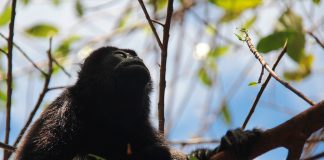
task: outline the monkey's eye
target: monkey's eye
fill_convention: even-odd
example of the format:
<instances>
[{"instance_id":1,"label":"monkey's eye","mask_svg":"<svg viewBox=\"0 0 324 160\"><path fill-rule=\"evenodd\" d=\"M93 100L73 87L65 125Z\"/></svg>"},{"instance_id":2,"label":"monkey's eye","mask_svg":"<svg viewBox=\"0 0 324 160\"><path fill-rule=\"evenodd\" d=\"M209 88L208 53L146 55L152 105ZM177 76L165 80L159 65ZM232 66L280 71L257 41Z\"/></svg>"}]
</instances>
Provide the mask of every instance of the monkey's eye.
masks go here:
<instances>
[{"instance_id":1,"label":"monkey's eye","mask_svg":"<svg viewBox=\"0 0 324 160\"><path fill-rule=\"evenodd\" d=\"M123 58L127 58L127 53L119 50L118 50L114 52L113 51L114 56Z\"/></svg>"}]
</instances>

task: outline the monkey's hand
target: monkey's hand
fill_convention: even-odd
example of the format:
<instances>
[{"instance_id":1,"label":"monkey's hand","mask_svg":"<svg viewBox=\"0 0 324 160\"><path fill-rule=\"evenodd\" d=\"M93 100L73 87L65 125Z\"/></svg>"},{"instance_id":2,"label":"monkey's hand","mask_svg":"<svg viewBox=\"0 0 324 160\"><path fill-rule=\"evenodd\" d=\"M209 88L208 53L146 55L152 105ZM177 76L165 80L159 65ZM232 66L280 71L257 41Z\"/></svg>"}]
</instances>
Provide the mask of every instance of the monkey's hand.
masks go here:
<instances>
[{"instance_id":1,"label":"monkey's hand","mask_svg":"<svg viewBox=\"0 0 324 160\"><path fill-rule=\"evenodd\" d=\"M260 136L261 130L257 129L250 130L244 131L240 129L234 129L236 130L231 130L227 131L226 135L222 137L220 144L220 145L217 149L216 147L216 152L227 150L234 153L237 158L237 159L244 160L248 160L248 156L250 151L251 145L255 143L255 142Z\"/></svg>"},{"instance_id":2,"label":"monkey's hand","mask_svg":"<svg viewBox=\"0 0 324 160\"><path fill-rule=\"evenodd\" d=\"M244 131L240 129L234 129L236 130L231 130L227 131L226 135L222 137L220 144L221 145L214 149L198 149L191 152L187 157L187 159L192 160L208 160L214 155L221 151L229 151L233 153L238 160L248 160L248 157L250 149L251 144L255 143L259 136L262 131L257 129L250 130Z\"/></svg>"}]
</instances>

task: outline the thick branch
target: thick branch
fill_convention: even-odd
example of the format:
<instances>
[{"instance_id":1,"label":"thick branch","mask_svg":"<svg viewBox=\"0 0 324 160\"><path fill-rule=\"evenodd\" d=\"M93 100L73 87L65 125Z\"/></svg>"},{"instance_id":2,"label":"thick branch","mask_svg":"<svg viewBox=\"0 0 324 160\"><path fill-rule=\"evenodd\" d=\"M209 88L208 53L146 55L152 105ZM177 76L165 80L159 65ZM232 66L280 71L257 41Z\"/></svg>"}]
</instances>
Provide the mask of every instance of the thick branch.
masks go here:
<instances>
[{"instance_id":1,"label":"thick branch","mask_svg":"<svg viewBox=\"0 0 324 160\"><path fill-rule=\"evenodd\" d=\"M282 124L274 128L268 130L262 133L260 137L251 147L251 151L249 155L249 159L252 159L266 152L279 147L284 147L288 149L289 153L287 160L294 160L299 159L302 148L308 137L314 132L324 127L324 117L323 119L324 111L324 100L303 112L299 114ZM224 151L226 152L221 152L213 156L210 160L225 160L236 159L230 152Z\"/></svg>"}]
</instances>

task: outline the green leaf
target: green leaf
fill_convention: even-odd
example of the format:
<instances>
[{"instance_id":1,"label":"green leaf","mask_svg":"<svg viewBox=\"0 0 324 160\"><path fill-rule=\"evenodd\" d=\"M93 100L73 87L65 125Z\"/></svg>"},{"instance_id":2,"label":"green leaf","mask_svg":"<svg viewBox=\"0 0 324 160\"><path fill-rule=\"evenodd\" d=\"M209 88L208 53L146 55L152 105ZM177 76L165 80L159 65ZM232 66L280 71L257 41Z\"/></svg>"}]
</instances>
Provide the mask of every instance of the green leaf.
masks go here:
<instances>
[{"instance_id":1,"label":"green leaf","mask_svg":"<svg viewBox=\"0 0 324 160\"><path fill-rule=\"evenodd\" d=\"M73 43L78 41L79 39L80 41L80 37L76 35L73 35L63 40L58 46L55 50L54 52L54 56L57 57L63 57L67 56L70 51L71 47L71 46Z\"/></svg>"},{"instance_id":2,"label":"green leaf","mask_svg":"<svg viewBox=\"0 0 324 160\"><path fill-rule=\"evenodd\" d=\"M191 155L189 156L189 160L200 160L196 157Z\"/></svg>"},{"instance_id":3,"label":"green leaf","mask_svg":"<svg viewBox=\"0 0 324 160\"><path fill-rule=\"evenodd\" d=\"M229 46L227 45L223 46L220 46L213 49L208 53L208 57L206 58L210 58L215 59L226 54L228 52L229 48Z\"/></svg>"},{"instance_id":4,"label":"green leaf","mask_svg":"<svg viewBox=\"0 0 324 160\"><path fill-rule=\"evenodd\" d=\"M217 31L217 29L215 27L210 25L206 25L205 27L206 33L213 36L213 34L214 36Z\"/></svg>"},{"instance_id":5,"label":"green leaf","mask_svg":"<svg viewBox=\"0 0 324 160\"><path fill-rule=\"evenodd\" d=\"M118 23L118 28L124 28L131 15L132 8L131 7L129 8L124 12L123 17L121 17Z\"/></svg>"},{"instance_id":6,"label":"green leaf","mask_svg":"<svg viewBox=\"0 0 324 160\"><path fill-rule=\"evenodd\" d=\"M245 38L243 37L244 36L236 33L234 33L237 38L241 41L245 41Z\"/></svg>"},{"instance_id":7,"label":"green leaf","mask_svg":"<svg viewBox=\"0 0 324 160\"><path fill-rule=\"evenodd\" d=\"M256 7L262 3L262 0L210 0L208 1L215 5L229 11L236 12L241 12L247 9Z\"/></svg>"},{"instance_id":8,"label":"green leaf","mask_svg":"<svg viewBox=\"0 0 324 160\"><path fill-rule=\"evenodd\" d=\"M300 81L302 80L309 75L310 75L310 72L306 72L302 70L297 70L295 71L290 71L284 72L284 78L288 80L295 81Z\"/></svg>"},{"instance_id":9,"label":"green leaf","mask_svg":"<svg viewBox=\"0 0 324 160\"><path fill-rule=\"evenodd\" d=\"M28 5L30 1L31 0L21 0L23 4L24 5Z\"/></svg>"},{"instance_id":10,"label":"green leaf","mask_svg":"<svg viewBox=\"0 0 324 160\"><path fill-rule=\"evenodd\" d=\"M81 4L81 0L76 0L76 2L75 6L76 12L79 17L82 17L84 13L84 7L82 3Z\"/></svg>"},{"instance_id":11,"label":"green leaf","mask_svg":"<svg viewBox=\"0 0 324 160\"><path fill-rule=\"evenodd\" d=\"M254 81L252 82L251 82L247 85L250 86L257 86L258 84L259 83Z\"/></svg>"},{"instance_id":12,"label":"green leaf","mask_svg":"<svg viewBox=\"0 0 324 160\"><path fill-rule=\"evenodd\" d=\"M265 37L261 38L257 45L257 49L259 52L266 53L270 52L270 51L279 49L279 48L283 47L284 44L290 33L288 32L275 32ZM289 40L288 41L289 43Z\"/></svg>"},{"instance_id":13,"label":"green leaf","mask_svg":"<svg viewBox=\"0 0 324 160\"><path fill-rule=\"evenodd\" d=\"M276 26L276 31L288 31L303 32L303 28L302 17L301 17L293 12L292 10L286 10L280 17L278 23Z\"/></svg>"},{"instance_id":14,"label":"green leaf","mask_svg":"<svg viewBox=\"0 0 324 160\"><path fill-rule=\"evenodd\" d=\"M41 23L43 24L37 24L25 30L26 33L30 35L35 37L46 38L51 37L57 34L58 33L58 29L54 26L49 24Z\"/></svg>"},{"instance_id":15,"label":"green leaf","mask_svg":"<svg viewBox=\"0 0 324 160\"><path fill-rule=\"evenodd\" d=\"M256 21L257 17L255 14L253 17L249 19L243 24L241 28L249 29L254 23Z\"/></svg>"},{"instance_id":16,"label":"green leaf","mask_svg":"<svg viewBox=\"0 0 324 160\"><path fill-rule=\"evenodd\" d=\"M156 6L157 11L159 11L166 7L167 6L167 2L169 1L165 0L149 0L149 2L148 3L154 6Z\"/></svg>"},{"instance_id":17,"label":"green leaf","mask_svg":"<svg viewBox=\"0 0 324 160\"><path fill-rule=\"evenodd\" d=\"M5 25L9 23L10 22L11 14L11 7L9 6L5 8L0 15L0 27Z\"/></svg>"},{"instance_id":18,"label":"green leaf","mask_svg":"<svg viewBox=\"0 0 324 160\"><path fill-rule=\"evenodd\" d=\"M4 103L7 99L7 97L5 93L1 90L0 91L0 101L4 101Z\"/></svg>"},{"instance_id":19,"label":"green leaf","mask_svg":"<svg viewBox=\"0 0 324 160\"><path fill-rule=\"evenodd\" d=\"M212 81L207 72L205 68L201 68L198 73L198 75L200 79L203 83L204 84L208 86L211 86L212 85Z\"/></svg>"},{"instance_id":20,"label":"green leaf","mask_svg":"<svg viewBox=\"0 0 324 160\"><path fill-rule=\"evenodd\" d=\"M299 63L304 56L305 56L304 52L305 42L306 44L305 35L303 32L296 32L292 34L291 33L288 39L287 48L287 53L290 58L296 62Z\"/></svg>"},{"instance_id":21,"label":"green leaf","mask_svg":"<svg viewBox=\"0 0 324 160\"><path fill-rule=\"evenodd\" d=\"M226 11L222 16L220 19L220 22L224 23L225 22L229 22L237 18L241 15L241 12L238 12Z\"/></svg>"},{"instance_id":22,"label":"green leaf","mask_svg":"<svg viewBox=\"0 0 324 160\"><path fill-rule=\"evenodd\" d=\"M299 81L303 80L305 78L311 74L312 65L314 60L314 58L312 54L308 54L310 55L305 55L300 61L298 69L294 71L288 71L284 72L284 78L288 80Z\"/></svg>"},{"instance_id":23,"label":"green leaf","mask_svg":"<svg viewBox=\"0 0 324 160\"><path fill-rule=\"evenodd\" d=\"M53 3L56 7L57 6L62 2L59 0L52 0L52 5Z\"/></svg>"},{"instance_id":24,"label":"green leaf","mask_svg":"<svg viewBox=\"0 0 324 160\"><path fill-rule=\"evenodd\" d=\"M232 123L232 119L230 113L228 109L228 106L226 102L222 104L221 112L222 118L223 116L224 122L228 125L230 125Z\"/></svg>"},{"instance_id":25,"label":"green leaf","mask_svg":"<svg viewBox=\"0 0 324 160\"><path fill-rule=\"evenodd\" d=\"M321 4L320 3L320 0L312 0L313 3L317 5Z\"/></svg>"}]
</instances>

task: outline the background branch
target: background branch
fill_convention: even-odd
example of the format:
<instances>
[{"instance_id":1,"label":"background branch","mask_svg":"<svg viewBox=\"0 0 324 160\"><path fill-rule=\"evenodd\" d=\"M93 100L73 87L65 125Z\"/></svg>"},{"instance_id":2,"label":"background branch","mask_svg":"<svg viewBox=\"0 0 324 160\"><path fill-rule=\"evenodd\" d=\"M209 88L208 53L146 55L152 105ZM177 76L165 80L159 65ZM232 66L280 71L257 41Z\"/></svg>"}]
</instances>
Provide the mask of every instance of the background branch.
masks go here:
<instances>
[{"instance_id":1,"label":"background branch","mask_svg":"<svg viewBox=\"0 0 324 160\"><path fill-rule=\"evenodd\" d=\"M7 82L7 94L6 113L6 125L5 138L4 142L5 144L9 144L10 127L11 117L11 112L12 92L12 63L13 51L13 47L14 27L15 23L16 7L16 0L12 0L12 2L11 9L12 7L11 14L11 18L9 26L9 36L7 41L8 47L7 62L8 60ZM9 156L8 157L9 152L5 150L3 159L6 160L7 160Z\"/></svg>"},{"instance_id":2,"label":"background branch","mask_svg":"<svg viewBox=\"0 0 324 160\"><path fill-rule=\"evenodd\" d=\"M48 60L48 70L45 76L45 79L42 92L41 92L35 105L28 118L28 119L25 124L23 128L20 132L14 144L14 147L18 147L17 146L21 139L24 134L28 128L33 119L34 115L35 117L36 112L39 108L46 94L49 90L49 85L53 71L53 59L51 55L52 42L52 38L50 38L49 47L48 52L47 50Z\"/></svg>"}]
</instances>

